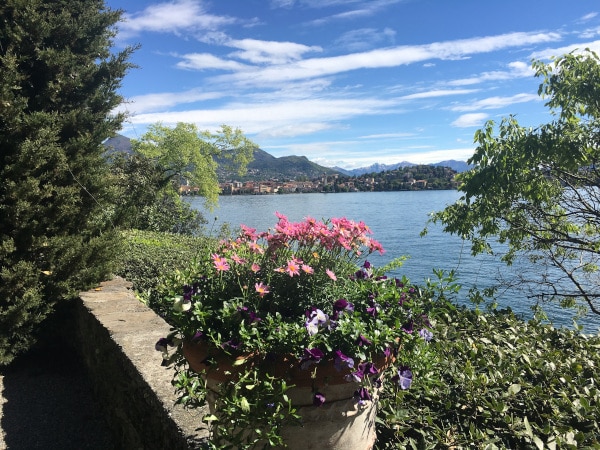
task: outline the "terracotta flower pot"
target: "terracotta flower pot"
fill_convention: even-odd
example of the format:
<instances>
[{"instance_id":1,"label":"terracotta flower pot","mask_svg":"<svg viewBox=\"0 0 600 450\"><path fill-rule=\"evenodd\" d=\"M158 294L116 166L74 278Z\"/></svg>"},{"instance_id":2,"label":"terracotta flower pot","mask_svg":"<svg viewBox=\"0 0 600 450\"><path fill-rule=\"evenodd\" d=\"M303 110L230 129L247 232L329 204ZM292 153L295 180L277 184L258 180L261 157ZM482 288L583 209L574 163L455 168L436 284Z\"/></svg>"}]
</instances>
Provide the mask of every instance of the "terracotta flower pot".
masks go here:
<instances>
[{"instance_id":1,"label":"terracotta flower pot","mask_svg":"<svg viewBox=\"0 0 600 450\"><path fill-rule=\"evenodd\" d=\"M370 401L359 403L354 396L361 384L347 381L344 372L339 372L335 369L333 359L321 361L315 373L313 365L308 371L301 368L297 358L290 355L282 355L271 359L267 359L251 354L234 358L219 349L209 346L204 342L184 341L183 346L183 353L192 370L205 375L208 388L212 391L207 397L211 413L219 416L214 406L218 397L219 385L239 373L242 367L260 364L262 368L273 376L284 379L294 386L286 392L301 418L301 425L287 425L280 431L289 449L316 449L363 450L372 448L376 439L375 424L377 405L380 388L373 388ZM375 365L380 368L386 367L393 361L393 357L382 357ZM314 398L316 391L324 396L326 400L321 406L314 406ZM236 365L235 360L245 359L245 365ZM209 365L208 360L214 361Z\"/></svg>"}]
</instances>

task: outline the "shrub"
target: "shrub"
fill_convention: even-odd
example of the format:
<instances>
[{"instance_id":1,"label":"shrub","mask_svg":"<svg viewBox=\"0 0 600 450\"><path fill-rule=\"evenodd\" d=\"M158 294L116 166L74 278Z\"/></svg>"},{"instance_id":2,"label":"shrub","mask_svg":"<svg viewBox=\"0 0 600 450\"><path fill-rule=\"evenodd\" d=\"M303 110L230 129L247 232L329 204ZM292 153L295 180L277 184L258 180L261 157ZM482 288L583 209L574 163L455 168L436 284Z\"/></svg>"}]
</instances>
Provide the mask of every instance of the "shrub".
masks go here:
<instances>
[{"instance_id":1,"label":"shrub","mask_svg":"<svg viewBox=\"0 0 600 450\"><path fill-rule=\"evenodd\" d=\"M600 448L600 389L597 384L600 362L600 336L586 336L567 329L558 329L535 322L524 322L508 311L499 311L487 314L449 305L445 315L438 316L435 338L431 343L439 356L437 366L416 382L423 384L415 389L384 398L379 416L381 425L379 448L517 448L521 449L564 448Z\"/></svg>"},{"instance_id":2,"label":"shrub","mask_svg":"<svg viewBox=\"0 0 600 450\"><path fill-rule=\"evenodd\" d=\"M206 237L199 237L179 234L134 230L128 230L121 233L125 244L115 273L132 282L135 290L139 292L146 292L156 287L160 281L169 272L187 267L194 258L205 249L211 239Z\"/></svg>"}]
</instances>

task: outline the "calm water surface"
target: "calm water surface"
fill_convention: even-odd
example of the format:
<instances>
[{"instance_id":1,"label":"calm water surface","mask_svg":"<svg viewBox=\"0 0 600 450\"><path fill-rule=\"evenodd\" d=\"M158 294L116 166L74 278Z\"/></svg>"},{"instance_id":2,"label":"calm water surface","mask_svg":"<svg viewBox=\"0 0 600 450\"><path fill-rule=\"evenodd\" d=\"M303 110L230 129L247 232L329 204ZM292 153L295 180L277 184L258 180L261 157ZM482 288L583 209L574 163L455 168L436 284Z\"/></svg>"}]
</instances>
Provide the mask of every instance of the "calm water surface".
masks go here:
<instances>
[{"instance_id":1,"label":"calm water surface","mask_svg":"<svg viewBox=\"0 0 600 450\"><path fill-rule=\"evenodd\" d=\"M357 193L261 195L255 196L220 196L218 208L211 212L205 209L201 199L190 198L192 205L203 213L215 229L226 223L235 230L241 223L262 231L274 226L278 222L274 212L285 214L290 221L301 221L310 216L316 219L343 217L357 221L363 220L373 231L373 237L381 242L386 252L383 256L373 256L368 259L376 265L382 265L397 257L408 256L407 262L394 275L405 275L415 283L420 283L427 278L434 278L433 268L448 270L456 269L458 282L464 286L462 293L464 297L472 285L482 288L493 285L499 276L507 273L507 268L495 259L485 256L472 257L469 252L469 246L456 237L442 232L440 227L427 223L430 212L442 209L459 198L459 193L453 190L442 191L363 192ZM498 300L500 305L508 306L525 317L531 317L531 302L522 294L509 289L502 292ZM555 325L571 326L571 319L559 308L551 308L549 312ZM600 318L590 316L579 321L588 333L597 332L600 327ZM428 234L421 238L420 233L427 226Z\"/></svg>"}]
</instances>

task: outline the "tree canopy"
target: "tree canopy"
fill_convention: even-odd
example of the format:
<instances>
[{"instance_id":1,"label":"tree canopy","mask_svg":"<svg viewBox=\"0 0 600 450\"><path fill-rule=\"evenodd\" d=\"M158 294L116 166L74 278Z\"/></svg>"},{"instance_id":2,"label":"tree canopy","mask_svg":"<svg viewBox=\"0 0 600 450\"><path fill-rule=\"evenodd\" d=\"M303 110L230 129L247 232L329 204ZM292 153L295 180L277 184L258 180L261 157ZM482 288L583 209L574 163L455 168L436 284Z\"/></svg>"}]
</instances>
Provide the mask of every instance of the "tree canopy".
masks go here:
<instances>
[{"instance_id":1,"label":"tree canopy","mask_svg":"<svg viewBox=\"0 0 600 450\"><path fill-rule=\"evenodd\" d=\"M491 121L475 133L476 150L468 162L475 167L459 176L461 197L458 201L432 216L432 220L443 224L444 230L470 241L472 253L493 252L492 242L496 239L508 249L501 258L510 265L520 255L539 268L538 278L525 280L534 285L535 295L541 300L557 300L565 306L583 305L600 315L599 263L600 243L600 174L598 164L600 153L600 62L597 54L589 51L575 52L555 58L548 63L533 61L536 76L543 78L537 93L545 99L554 120L533 128L520 126L515 116L504 118L498 125Z\"/></svg>"},{"instance_id":2,"label":"tree canopy","mask_svg":"<svg viewBox=\"0 0 600 450\"><path fill-rule=\"evenodd\" d=\"M208 205L212 206L216 204L220 190L218 185L217 168L220 163L230 170L237 170L241 175L245 172L247 164L252 160L254 150L258 146L244 136L243 132L239 129L224 125L215 133L207 131L200 132L196 125L188 123L178 123L173 129L158 123L150 126L147 132L138 140L132 140L133 151L151 160L156 168L162 173L162 188L176 188L181 183L186 182L199 189L199 194L205 198Z\"/></svg>"}]
</instances>

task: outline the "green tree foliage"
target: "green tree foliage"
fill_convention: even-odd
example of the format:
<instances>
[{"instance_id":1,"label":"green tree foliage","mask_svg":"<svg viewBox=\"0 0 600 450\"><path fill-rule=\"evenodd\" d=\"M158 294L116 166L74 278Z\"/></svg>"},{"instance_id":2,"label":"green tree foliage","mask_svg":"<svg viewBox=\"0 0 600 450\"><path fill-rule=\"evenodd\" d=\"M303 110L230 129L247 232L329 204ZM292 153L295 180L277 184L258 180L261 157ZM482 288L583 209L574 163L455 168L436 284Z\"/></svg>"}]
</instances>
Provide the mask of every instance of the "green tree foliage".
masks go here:
<instances>
[{"instance_id":1,"label":"green tree foliage","mask_svg":"<svg viewBox=\"0 0 600 450\"><path fill-rule=\"evenodd\" d=\"M158 167L149 159L139 154L127 155L115 152L110 158L111 170L114 181L115 190L114 201L115 212L114 221L122 228L191 235L199 232L206 221L200 212L192 208L188 203L181 200L171 181L165 178L162 168Z\"/></svg>"},{"instance_id":2,"label":"green tree foliage","mask_svg":"<svg viewBox=\"0 0 600 450\"><path fill-rule=\"evenodd\" d=\"M446 231L471 241L473 254L492 250L490 243L495 237L509 248L502 258L509 264L522 254L540 267L538 280L531 280L540 299L558 300L564 305L583 304L600 315L600 300L598 270L600 247L600 193L598 160L600 155L600 61L595 53L588 51L581 53L572 53L556 58L550 63L533 62L536 76L543 78L538 94L549 99L546 104L555 120L534 128L521 127L514 117L504 118L496 128L492 121L475 133L476 151L469 161L475 168L460 175L462 196L456 203L433 215L433 221L442 223Z\"/></svg>"},{"instance_id":3,"label":"green tree foliage","mask_svg":"<svg viewBox=\"0 0 600 450\"><path fill-rule=\"evenodd\" d=\"M203 196L209 206L214 206L217 202L219 191L217 170L219 163L229 170L237 170L241 175L245 172L247 164L252 160L253 153L257 146L242 134L241 130L222 125L220 130L216 133L206 131L200 132L194 124L184 123L179 123L173 128L166 127L158 123L150 126L147 132L138 140L132 140L132 147L134 152L149 159L161 174L160 187L175 192L181 183L186 182L199 189L199 195Z\"/></svg>"},{"instance_id":4,"label":"green tree foliage","mask_svg":"<svg viewBox=\"0 0 600 450\"><path fill-rule=\"evenodd\" d=\"M0 338L0 364L6 364L33 342L38 324L49 314L56 302L76 295L79 290L99 281L108 274L116 240L105 204L107 200L106 170L101 142L120 128L123 116L110 113L122 100L116 92L124 75L131 66L127 61L132 47L113 55L110 50L120 12L107 9L102 0L4 0L0 6L0 178Z\"/></svg>"}]
</instances>

